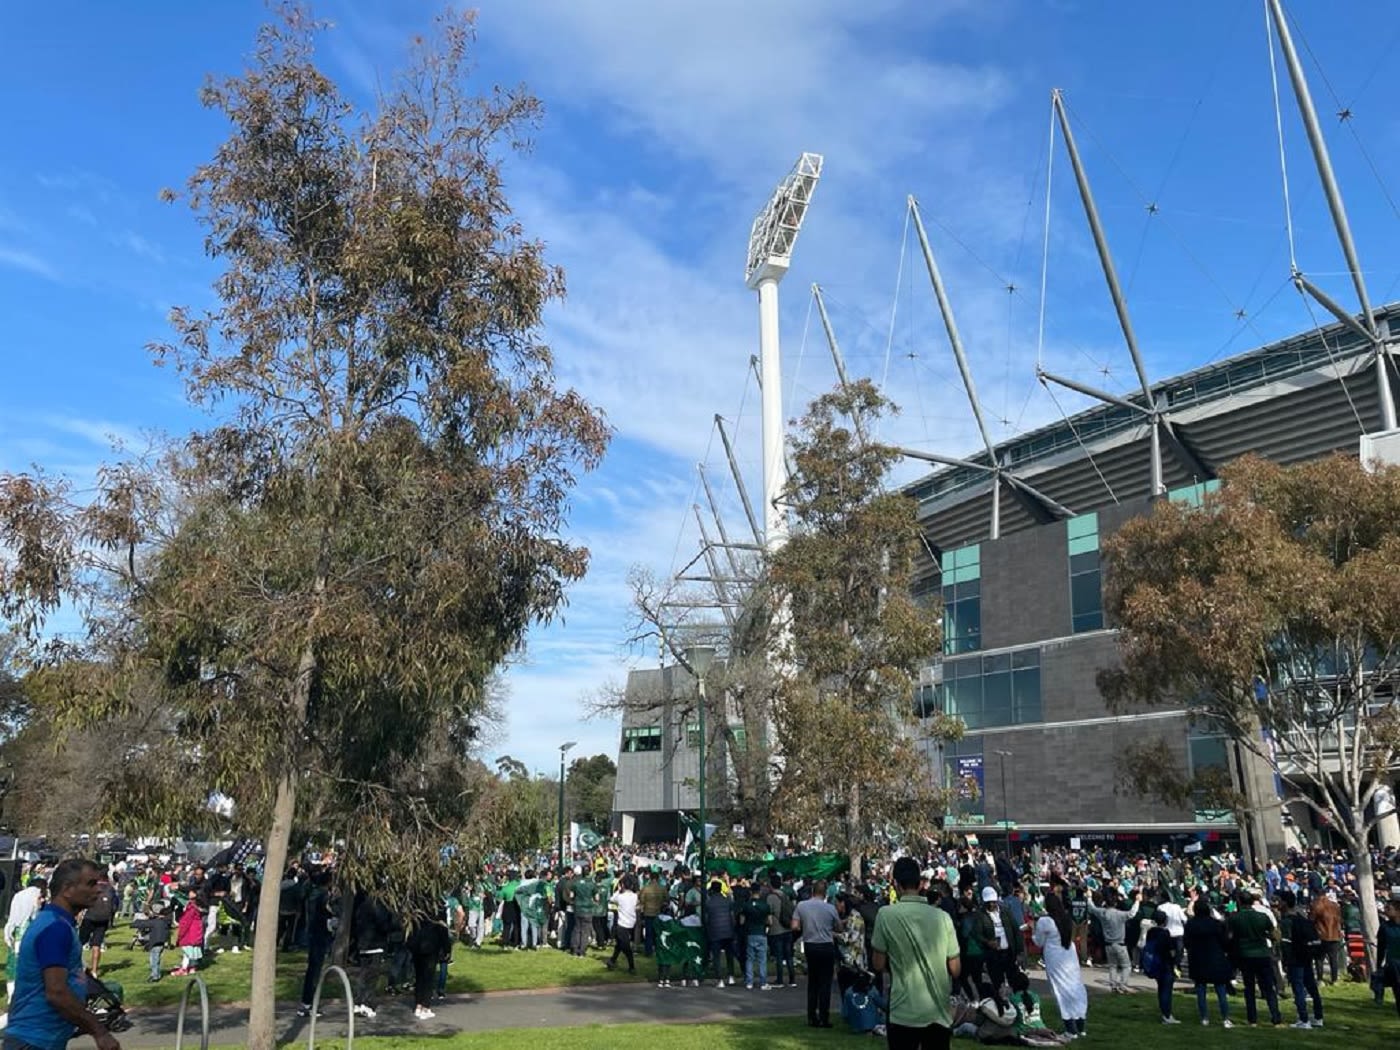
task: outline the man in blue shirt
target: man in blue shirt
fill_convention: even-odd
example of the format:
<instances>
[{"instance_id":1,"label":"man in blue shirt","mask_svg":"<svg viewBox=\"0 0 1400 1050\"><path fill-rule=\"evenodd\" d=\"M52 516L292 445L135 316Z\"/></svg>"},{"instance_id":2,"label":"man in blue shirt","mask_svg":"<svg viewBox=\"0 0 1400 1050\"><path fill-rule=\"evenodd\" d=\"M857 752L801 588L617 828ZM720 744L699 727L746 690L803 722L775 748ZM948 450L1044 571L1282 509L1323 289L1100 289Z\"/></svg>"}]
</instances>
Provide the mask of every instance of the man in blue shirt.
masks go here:
<instances>
[{"instance_id":1,"label":"man in blue shirt","mask_svg":"<svg viewBox=\"0 0 1400 1050\"><path fill-rule=\"evenodd\" d=\"M86 981L74 915L90 906L100 896L98 867L85 859L69 859L59 864L49 881L50 903L41 909L28 928L20 945L15 988L3 1041L3 1050L62 1050L78 1030L92 1036L98 1050L120 1050L120 1044L86 1008Z\"/></svg>"}]
</instances>

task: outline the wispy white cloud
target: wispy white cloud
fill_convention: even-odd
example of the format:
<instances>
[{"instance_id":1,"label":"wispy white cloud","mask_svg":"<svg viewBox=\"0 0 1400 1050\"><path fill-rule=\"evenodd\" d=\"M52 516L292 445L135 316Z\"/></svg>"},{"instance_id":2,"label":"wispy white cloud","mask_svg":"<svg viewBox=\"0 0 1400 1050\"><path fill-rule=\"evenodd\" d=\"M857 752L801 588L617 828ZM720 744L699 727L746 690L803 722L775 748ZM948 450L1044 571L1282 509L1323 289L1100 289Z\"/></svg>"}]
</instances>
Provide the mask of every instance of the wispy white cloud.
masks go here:
<instances>
[{"instance_id":1,"label":"wispy white cloud","mask_svg":"<svg viewBox=\"0 0 1400 1050\"><path fill-rule=\"evenodd\" d=\"M125 229L115 233L110 237L113 243L138 256L158 264L164 264L166 258L162 249L153 242L129 229Z\"/></svg>"},{"instance_id":2,"label":"wispy white cloud","mask_svg":"<svg viewBox=\"0 0 1400 1050\"><path fill-rule=\"evenodd\" d=\"M53 281L61 281L61 276L57 268L46 260L30 252L0 245L0 265L19 270Z\"/></svg>"}]
</instances>

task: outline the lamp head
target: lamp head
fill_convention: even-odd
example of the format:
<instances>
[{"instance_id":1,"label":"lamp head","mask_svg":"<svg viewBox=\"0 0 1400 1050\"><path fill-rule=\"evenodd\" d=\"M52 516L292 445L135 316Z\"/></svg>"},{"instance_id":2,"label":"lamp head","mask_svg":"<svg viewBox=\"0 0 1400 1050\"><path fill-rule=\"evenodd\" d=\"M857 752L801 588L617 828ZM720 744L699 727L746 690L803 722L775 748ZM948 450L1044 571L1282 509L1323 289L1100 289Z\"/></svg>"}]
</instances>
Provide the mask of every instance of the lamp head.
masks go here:
<instances>
[{"instance_id":1,"label":"lamp head","mask_svg":"<svg viewBox=\"0 0 1400 1050\"><path fill-rule=\"evenodd\" d=\"M698 678L704 678L713 662L715 651L713 647L705 645L692 645L685 650L685 660Z\"/></svg>"},{"instance_id":2,"label":"lamp head","mask_svg":"<svg viewBox=\"0 0 1400 1050\"><path fill-rule=\"evenodd\" d=\"M558 749L561 751L561 757L576 746L577 742L572 741L561 744Z\"/></svg>"}]
</instances>

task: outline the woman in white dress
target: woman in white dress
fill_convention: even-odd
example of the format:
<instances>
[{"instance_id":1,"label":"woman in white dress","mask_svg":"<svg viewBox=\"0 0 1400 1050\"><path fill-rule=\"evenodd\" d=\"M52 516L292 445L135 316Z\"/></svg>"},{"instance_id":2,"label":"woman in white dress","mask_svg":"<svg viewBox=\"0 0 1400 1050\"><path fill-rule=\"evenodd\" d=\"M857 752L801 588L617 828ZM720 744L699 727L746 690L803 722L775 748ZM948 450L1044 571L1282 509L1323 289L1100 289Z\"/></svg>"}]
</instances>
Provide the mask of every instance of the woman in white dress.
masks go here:
<instances>
[{"instance_id":1,"label":"woman in white dress","mask_svg":"<svg viewBox=\"0 0 1400 1050\"><path fill-rule=\"evenodd\" d=\"M1067 907L1059 892L1052 890L1046 897L1046 914L1038 919L1033 931L1033 942L1041 948L1048 978L1068 1035L1081 1039L1085 1035L1088 997L1081 975L1078 953L1073 940L1073 924Z\"/></svg>"}]
</instances>

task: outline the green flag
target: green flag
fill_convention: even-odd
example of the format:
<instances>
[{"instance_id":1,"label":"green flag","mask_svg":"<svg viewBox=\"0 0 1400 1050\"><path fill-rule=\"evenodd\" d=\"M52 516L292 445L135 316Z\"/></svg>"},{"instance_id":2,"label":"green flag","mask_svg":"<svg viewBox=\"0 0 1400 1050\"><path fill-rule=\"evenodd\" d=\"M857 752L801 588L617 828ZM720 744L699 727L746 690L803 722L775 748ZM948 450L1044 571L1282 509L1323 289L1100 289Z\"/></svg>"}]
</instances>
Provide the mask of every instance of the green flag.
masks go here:
<instances>
[{"instance_id":1,"label":"green flag","mask_svg":"<svg viewBox=\"0 0 1400 1050\"><path fill-rule=\"evenodd\" d=\"M579 831L578 839L579 847L585 851L591 851L597 848L603 841L603 837L591 828L584 828Z\"/></svg>"},{"instance_id":2,"label":"green flag","mask_svg":"<svg viewBox=\"0 0 1400 1050\"><path fill-rule=\"evenodd\" d=\"M520 883L515 891L515 899L519 906L523 917L536 925L543 927L547 921L548 907L547 883L540 879L532 879Z\"/></svg>"},{"instance_id":3,"label":"green flag","mask_svg":"<svg viewBox=\"0 0 1400 1050\"><path fill-rule=\"evenodd\" d=\"M665 966L682 966L689 964L697 975L703 970L704 948L703 932L700 926L687 926L667 916L659 916L657 922L657 964Z\"/></svg>"}]
</instances>

